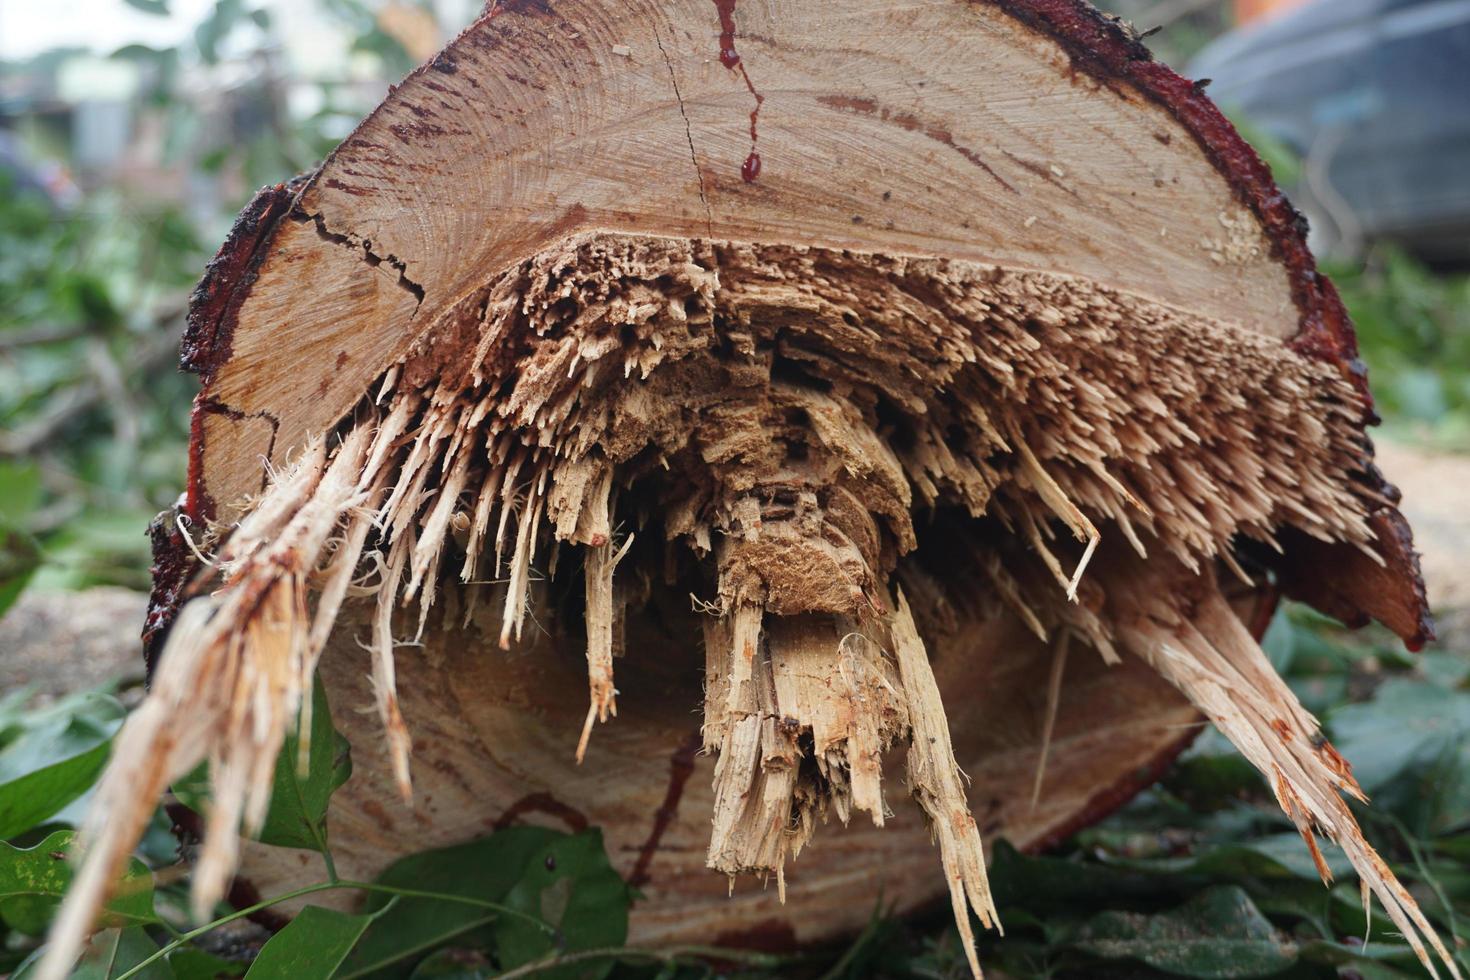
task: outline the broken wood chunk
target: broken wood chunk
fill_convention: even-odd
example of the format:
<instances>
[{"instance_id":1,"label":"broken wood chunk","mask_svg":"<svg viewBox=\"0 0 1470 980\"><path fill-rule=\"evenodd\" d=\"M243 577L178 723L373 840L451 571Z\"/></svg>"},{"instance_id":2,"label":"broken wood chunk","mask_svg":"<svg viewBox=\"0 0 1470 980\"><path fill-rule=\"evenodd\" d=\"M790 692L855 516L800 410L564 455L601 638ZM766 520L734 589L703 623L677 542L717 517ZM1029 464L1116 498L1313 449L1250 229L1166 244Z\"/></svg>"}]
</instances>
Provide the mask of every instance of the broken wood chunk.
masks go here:
<instances>
[{"instance_id":1,"label":"broken wood chunk","mask_svg":"<svg viewBox=\"0 0 1470 980\"><path fill-rule=\"evenodd\" d=\"M1343 799L1357 784L1256 645L1282 589L1354 622L1376 615L1413 645L1432 635L1410 536L1364 434L1373 411L1345 311L1307 252L1301 225L1257 158L1198 88L1154 62L1131 35L1078 0L846 0L804 4L566 1L497 5L401 85L311 176L261 192L195 292L184 358L202 376L183 509L159 525L150 694L121 732L83 837L86 856L50 941L41 980L63 977L166 785L208 759L215 800L192 886L196 911L213 907L233 875L270 894L306 884L300 863L238 836L264 816L276 756L313 683L325 684L355 755L354 776L331 801L333 855L344 876L368 880L409 850L457 844L522 820L603 832L611 861L641 889L630 927L635 943L825 941L863 927L872 906L851 900L855 882L906 912L948 894L974 975L980 972L969 915L998 930L981 838L1041 848L1100 818L1160 775L1207 717L1263 772L1315 858L1318 833L1337 843L1423 960L1459 972L1410 895L1365 842ZM742 875L776 881L775 895L733 884Z\"/></svg>"}]
</instances>

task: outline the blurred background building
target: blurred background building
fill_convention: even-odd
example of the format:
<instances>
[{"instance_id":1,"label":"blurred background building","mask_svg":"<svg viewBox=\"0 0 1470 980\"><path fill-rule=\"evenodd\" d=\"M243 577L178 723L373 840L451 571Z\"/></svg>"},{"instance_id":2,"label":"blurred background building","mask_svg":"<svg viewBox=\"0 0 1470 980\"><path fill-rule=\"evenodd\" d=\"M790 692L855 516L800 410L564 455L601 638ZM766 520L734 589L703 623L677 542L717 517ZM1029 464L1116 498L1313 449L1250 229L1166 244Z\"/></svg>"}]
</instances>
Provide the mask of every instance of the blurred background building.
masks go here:
<instances>
[{"instance_id":1,"label":"blurred background building","mask_svg":"<svg viewBox=\"0 0 1470 980\"><path fill-rule=\"evenodd\" d=\"M362 3L357 0L70 0L42 6L10 0L0 5L0 155L23 182L44 185L61 203L75 202L78 192L111 187L146 200L176 203L205 224L259 184L309 166L383 96L387 85L454 35L480 9L477 0L436 0L432 3Z\"/></svg>"}]
</instances>

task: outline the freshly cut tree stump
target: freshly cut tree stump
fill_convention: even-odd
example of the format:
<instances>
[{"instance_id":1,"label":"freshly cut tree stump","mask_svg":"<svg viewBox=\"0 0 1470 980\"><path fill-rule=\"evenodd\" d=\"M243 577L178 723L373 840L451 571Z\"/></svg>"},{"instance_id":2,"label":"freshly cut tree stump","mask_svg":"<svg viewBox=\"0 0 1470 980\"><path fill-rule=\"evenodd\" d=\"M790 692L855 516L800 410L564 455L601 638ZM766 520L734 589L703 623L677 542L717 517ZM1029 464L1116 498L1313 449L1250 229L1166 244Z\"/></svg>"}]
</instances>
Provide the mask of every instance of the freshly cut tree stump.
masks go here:
<instances>
[{"instance_id":1,"label":"freshly cut tree stump","mask_svg":"<svg viewBox=\"0 0 1470 980\"><path fill-rule=\"evenodd\" d=\"M1431 632L1408 530L1371 458L1371 405L1343 307L1305 249L1302 225L1258 159L1195 86L1152 61L1127 29L1074 0L745 1L506 0L403 83L315 173L252 201L197 291L183 361L201 376L187 497L158 535L152 695L121 736L53 963L76 947L115 867L168 782L208 758L214 798L193 887L201 911L239 874L264 893L317 876L314 863L238 841L262 816L281 739L319 670L358 760L330 815L338 868L361 879L414 849L466 840L519 820L604 829L614 863L644 891L632 924L640 941L809 942L857 928L870 912L853 886L909 909L948 895L961 930L996 925L981 847L998 835L1039 848L1102 816L1156 777L1208 717L1262 770L1315 855L1317 832L1338 843L1416 950L1447 955L1415 904L1364 841L1342 799L1358 786L1254 642L1283 591L1355 623L1376 617L1416 646Z\"/></svg>"}]
</instances>

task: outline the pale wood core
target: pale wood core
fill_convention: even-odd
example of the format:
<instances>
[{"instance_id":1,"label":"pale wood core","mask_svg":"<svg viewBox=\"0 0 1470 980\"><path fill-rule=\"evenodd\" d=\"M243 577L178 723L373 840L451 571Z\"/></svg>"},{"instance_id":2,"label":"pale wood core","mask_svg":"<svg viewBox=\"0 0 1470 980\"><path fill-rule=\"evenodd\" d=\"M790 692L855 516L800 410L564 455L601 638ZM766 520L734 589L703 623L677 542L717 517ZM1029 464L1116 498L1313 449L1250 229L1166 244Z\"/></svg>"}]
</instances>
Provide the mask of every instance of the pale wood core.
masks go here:
<instances>
[{"instance_id":1,"label":"pale wood core","mask_svg":"<svg viewBox=\"0 0 1470 980\"><path fill-rule=\"evenodd\" d=\"M719 9L707 0L614 3L566 0L554 4L508 3L470 29L421 72L412 76L332 155L295 204L311 220L283 222L237 316L231 354L207 392L221 409L204 417L203 480L226 517L241 494L258 490L263 457L279 463L308 436L333 425L381 373L492 276L579 229L826 246L892 254L934 255L1077 276L1279 338L1297 330L1297 308L1260 226L1181 123L1124 83L1105 84L1073 68L1061 46L989 4L939 0L893 6L880 0L744 2L733 9L737 68L724 67ZM742 180L742 164L753 150L762 161L757 179ZM753 89L761 98L752 149Z\"/></svg>"}]
</instances>

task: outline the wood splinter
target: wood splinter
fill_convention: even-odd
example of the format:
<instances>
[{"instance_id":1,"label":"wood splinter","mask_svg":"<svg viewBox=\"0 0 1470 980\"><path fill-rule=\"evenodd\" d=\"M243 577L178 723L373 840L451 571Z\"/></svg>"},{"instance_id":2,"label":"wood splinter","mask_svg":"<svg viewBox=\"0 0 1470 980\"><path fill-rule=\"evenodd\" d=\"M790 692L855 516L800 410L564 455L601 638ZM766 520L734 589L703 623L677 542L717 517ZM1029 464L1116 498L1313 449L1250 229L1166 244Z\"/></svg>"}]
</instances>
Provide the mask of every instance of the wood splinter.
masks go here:
<instances>
[{"instance_id":1,"label":"wood splinter","mask_svg":"<svg viewBox=\"0 0 1470 980\"><path fill-rule=\"evenodd\" d=\"M610 715L616 716L615 690L613 682L614 572L633 544L635 535L629 535L620 548L614 553L612 541L585 549L585 567L587 659L591 701L575 754L576 763L581 764L585 755L594 720L605 723Z\"/></svg>"}]
</instances>

